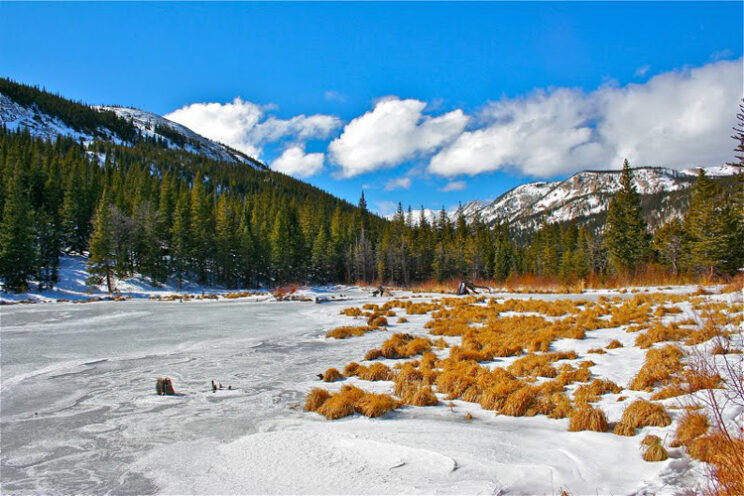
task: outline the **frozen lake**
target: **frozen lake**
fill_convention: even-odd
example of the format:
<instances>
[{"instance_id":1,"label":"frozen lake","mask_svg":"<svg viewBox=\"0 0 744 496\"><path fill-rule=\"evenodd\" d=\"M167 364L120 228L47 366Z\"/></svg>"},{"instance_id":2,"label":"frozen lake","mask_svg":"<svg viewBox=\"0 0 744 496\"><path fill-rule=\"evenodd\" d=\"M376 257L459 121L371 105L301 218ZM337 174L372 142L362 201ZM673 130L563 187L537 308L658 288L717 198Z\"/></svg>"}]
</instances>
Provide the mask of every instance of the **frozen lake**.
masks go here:
<instances>
[{"instance_id":1,"label":"frozen lake","mask_svg":"<svg viewBox=\"0 0 744 496\"><path fill-rule=\"evenodd\" d=\"M81 493L150 493L158 491L153 482L130 467L131 463L158 445L197 439L229 440L254 432L262 420L299 414L290 408L301 400L315 374L339 363L335 356L353 356L363 353L364 344L359 340L328 342L321 336L338 318L338 311L349 303L253 302L173 302L130 301L83 304L16 305L2 308L0 351L2 355L2 492ZM162 374L171 377L181 397L159 397L154 394L154 379ZM236 391L211 392L210 379L231 385Z\"/></svg>"},{"instance_id":2,"label":"frozen lake","mask_svg":"<svg viewBox=\"0 0 744 496\"><path fill-rule=\"evenodd\" d=\"M351 300L316 304L309 302L208 301L166 302L139 300L83 304L61 303L1 307L0 340L2 383L0 408L2 493L87 494L265 494L269 493L382 494L421 493L487 494L522 493L558 494L564 488L575 494L654 492L671 494L694 486L699 476L687 460L676 455L661 463L644 463L639 453L639 439L594 432L567 432L567 419L508 417L459 400L432 407L405 407L378 419L355 416L332 422L300 408L307 391L319 385L332 390L350 382L374 392L391 392L391 382L365 382L352 378L332 384L319 383L315 374L362 359L368 349L378 346L391 332L373 332L348 340L325 340L325 331L354 320L338 315L341 309L374 300L361 290L343 288ZM642 361L643 352L632 348L633 335L600 330L587 333L587 339L563 345L581 351L616 338L628 341L627 346L607 355L607 369L619 383L627 382ZM426 334L423 325L431 316L410 314L408 323L391 325L390 331ZM161 397L154 394L155 377L170 376L180 397ZM613 401L602 406L616 422L624 407ZM213 393L209 382L213 379L235 389ZM541 295L545 299L598 297L597 295ZM466 412L476 417L465 421Z\"/></svg>"}]
</instances>

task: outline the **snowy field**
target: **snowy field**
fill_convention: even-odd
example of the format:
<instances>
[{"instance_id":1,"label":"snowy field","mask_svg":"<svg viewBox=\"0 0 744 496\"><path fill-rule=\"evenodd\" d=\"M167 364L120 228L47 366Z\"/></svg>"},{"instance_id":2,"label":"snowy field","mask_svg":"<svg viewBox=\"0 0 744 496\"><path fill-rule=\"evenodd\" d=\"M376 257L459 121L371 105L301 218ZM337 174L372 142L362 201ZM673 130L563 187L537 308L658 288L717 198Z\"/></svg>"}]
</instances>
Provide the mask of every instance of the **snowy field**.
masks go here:
<instances>
[{"instance_id":1,"label":"snowy field","mask_svg":"<svg viewBox=\"0 0 744 496\"><path fill-rule=\"evenodd\" d=\"M80 304L66 303L1 306L1 493L88 494L267 494L271 493L394 494L559 494L564 489L573 494L673 494L701 489L703 466L685 455L683 448L669 449L670 459L653 463L642 461L640 441L645 433L665 434L669 429L648 427L632 438L597 432L568 432L568 419L495 415L474 403L443 400L435 407L403 407L378 419L356 415L335 421L301 410L306 393L318 385L333 390L350 383L375 392L392 392L391 381L367 382L352 378L326 385L315 374L361 359L395 331L425 336L429 315L408 315L409 323L391 323L389 330L341 340L325 339L327 330L354 320L338 313L346 307L381 301L356 288L337 288L335 295L346 300L326 303L261 301L211 301L165 302L141 300ZM635 336L619 329L589 331L583 340L559 340L553 349L571 349L597 363L590 371L626 387L643 363L644 351L632 346ZM617 422L628 402L617 403L618 394L607 394L599 402L610 422ZM162 397L153 394L157 376L170 376L180 396ZM614 338L626 345L601 355L584 355L587 349L605 346ZM545 299L597 299L602 292L579 295L539 295ZM212 393L211 379L233 388ZM516 357L497 359L494 365L505 366ZM414 302L440 296L413 295ZM646 393L625 390L630 399ZM677 398L662 402L672 407ZM668 409L675 420L681 413Z\"/></svg>"}]
</instances>

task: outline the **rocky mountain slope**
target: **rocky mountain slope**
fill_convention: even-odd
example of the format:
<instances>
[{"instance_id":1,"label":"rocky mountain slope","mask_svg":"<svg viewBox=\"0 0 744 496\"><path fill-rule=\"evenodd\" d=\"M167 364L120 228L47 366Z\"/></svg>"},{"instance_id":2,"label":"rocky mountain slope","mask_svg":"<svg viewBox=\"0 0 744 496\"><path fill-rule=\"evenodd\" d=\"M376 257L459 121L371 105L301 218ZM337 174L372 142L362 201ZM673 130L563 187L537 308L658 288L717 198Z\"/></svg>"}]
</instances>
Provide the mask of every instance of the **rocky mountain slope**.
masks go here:
<instances>
[{"instance_id":1,"label":"rocky mountain slope","mask_svg":"<svg viewBox=\"0 0 744 496\"><path fill-rule=\"evenodd\" d=\"M612 197L620 188L620 170L610 171L582 171L564 180L526 183L511 189L494 200L472 200L462 205L461 211L467 221L472 221L477 213L485 223L508 222L516 231L529 230L537 227L544 222L551 223L590 218L604 213ZM655 167L641 167L633 170L636 187L648 205L647 214L652 225L661 222L678 213L679 206L675 200L686 196L684 192L693 184L698 169L677 170ZM722 177L735 175L736 170L729 166L719 166L704 169L709 176ZM424 215L431 222L439 217L439 212L426 209ZM459 208L446 212L452 220L457 217ZM414 211L413 216L414 222L419 219L420 211Z\"/></svg>"},{"instance_id":2,"label":"rocky mountain slope","mask_svg":"<svg viewBox=\"0 0 744 496\"><path fill-rule=\"evenodd\" d=\"M129 144L145 140L149 140L172 149L179 149L205 156L211 159L246 164L258 169L266 169L265 165L259 161L221 143L210 140L181 125L156 114L133 108L109 106L90 106L68 100L35 88L3 79L0 85L0 124L11 130L21 128L26 129L35 136L53 140L58 135L68 136L89 143L97 139L110 141L120 144Z\"/></svg>"}]
</instances>

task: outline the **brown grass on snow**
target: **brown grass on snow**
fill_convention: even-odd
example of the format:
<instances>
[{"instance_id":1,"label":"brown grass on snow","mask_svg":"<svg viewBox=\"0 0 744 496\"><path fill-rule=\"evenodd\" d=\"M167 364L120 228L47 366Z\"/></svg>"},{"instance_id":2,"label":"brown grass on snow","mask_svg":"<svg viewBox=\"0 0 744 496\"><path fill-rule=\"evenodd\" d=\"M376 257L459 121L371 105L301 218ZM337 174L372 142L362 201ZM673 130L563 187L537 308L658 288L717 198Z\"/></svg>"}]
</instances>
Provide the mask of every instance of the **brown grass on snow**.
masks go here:
<instances>
[{"instance_id":1,"label":"brown grass on snow","mask_svg":"<svg viewBox=\"0 0 744 496\"><path fill-rule=\"evenodd\" d=\"M688 411L681 417L675 433L675 438L671 445L675 447L686 445L696 438L706 433L709 427L709 421L707 416L701 413L692 411Z\"/></svg>"},{"instance_id":2,"label":"brown grass on snow","mask_svg":"<svg viewBox=\"0 0 744 496\"><path fill-rule=\"evenodd\" d=\"M643 456L644 461L652 462L665 461L668 457L668 453L661 443L661 439L657 436L649 435L643 440L642 444L646 446Z\"/></svg>"},{"instance_id":3,"label":"brown grass on snow","mask_svg":"<svg viewBox=\"0 0 744 496\"><path fill-rule=\"evenodd\" d=\"M315 388L307 395L304 410L307 411L317 411L323 404L327 400L332 396L327 390L319 388Z\"/></svg>"},{"instance_id":4,"label":"brown grass on snow","mask_svg":"<svg viewBox=\"0 0 744 496\"><path fill-rule=\"evenodd\" d=\"M399 403L393 398L388 395L369 393L351 385L344 385L340 391L332 395L321 389L315 389L308 394L305 405L305 411L314 411L332 420L342 418L356 413L360 413L369 417L378 417L398 407Z\"/></svg>"},{"instance_id":5,"label":"brown grass on snow","mask_svg":"<svg viewBox=\"0 0 744 496\"><path fill-rule=\"evenodd\" d=\"M635 429L647 426L668 426L671 422L671 418L661 404L650 402L642 399L638 399L629 405L625 410L620 421L616 426L614 432L619 435L628 436L632 436L636 434Z\"/></svg>"},{"instance_id":6,"label":"brown grass on snow","mask_svg":"<svg viewBox=\"0 0 744 496\"><path fill-rule=\"evenodd\" d=\"M667 345L657 349L650 349L647 353L644 365L632 381L630 385L630 389L635 390L650 390L658 384L668 384L674 375L678 373L682 370L682 365L680 361L684 353L677 347L672 345Z\"/></svg>"},{"instance_id":7,"label":"brown grass on snow","mask_svg":"<svg viewBox=\"0 0 744 496\"><path fill-rule=\"evenodd\" d=\"M600 432L606 432L608 429L608 424L604 412L598 408L580 408L572 411L569 416L569 431L581 431L586 430Z\"/></svg>"},{"instance_id":8,"label":"brown grass on snow","mask_svg":"<svg viewBox=\"0 0 744 496\"><path fill-rule=\"evenodd\" d=\"M343 379L344 376L335 368L328 368L323 375L323 382L333 382L338 380Z\"/></svg>"}]
</instances>

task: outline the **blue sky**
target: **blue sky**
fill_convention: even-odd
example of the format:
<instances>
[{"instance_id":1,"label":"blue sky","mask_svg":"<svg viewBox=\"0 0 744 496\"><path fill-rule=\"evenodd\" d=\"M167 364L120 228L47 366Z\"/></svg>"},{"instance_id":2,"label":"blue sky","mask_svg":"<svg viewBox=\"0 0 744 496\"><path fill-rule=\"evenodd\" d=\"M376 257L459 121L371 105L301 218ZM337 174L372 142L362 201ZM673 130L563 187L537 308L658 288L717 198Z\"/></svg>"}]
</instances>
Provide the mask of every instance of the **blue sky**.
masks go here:
<instances>
[{"instance_id":1,"label":"blue sky","mask_svg":"<svg viewBox=\"0 0 744 496\"><path fill-rule=\"evenodd\" d=\"M0 8L0 74L94 104L122 104L168 115L202 133L259 155L262 160L354 202L363 186L371 203L384 212L395 202L437 208L476 198L491 198L527 180L564 177L583 168L618 168L620 158L628 155L635 164L681 167L718 164L730 156L728 135L742 91L742 3L417 3L58 3L1 3Z\"/></svg>"}]
</instances>

